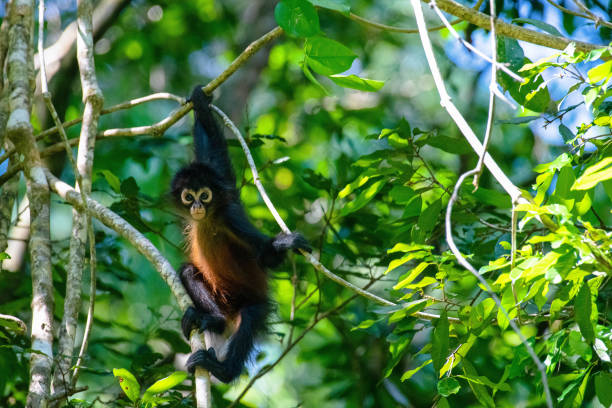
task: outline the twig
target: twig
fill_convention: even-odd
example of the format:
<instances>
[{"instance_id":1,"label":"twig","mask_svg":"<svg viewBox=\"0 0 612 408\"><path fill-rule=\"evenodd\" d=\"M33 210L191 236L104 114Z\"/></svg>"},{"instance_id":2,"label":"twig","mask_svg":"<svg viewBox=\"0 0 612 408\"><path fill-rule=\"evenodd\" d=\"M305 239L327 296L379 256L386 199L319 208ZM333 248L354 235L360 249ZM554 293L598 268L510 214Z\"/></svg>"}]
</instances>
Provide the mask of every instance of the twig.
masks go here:
<instances>
[{"instance_id":1,"label":"twig","mask_svg":"<svg viewBox=\"0 0 612 408\"><path fill-rule=\"evenodd\" d=\"M589 19L593 21L594 21L596 26L602 25L608 28L612 28L612 23L603 19L600 17L596 15L581 1L577 0L573 0L574 3L586 14L587 14Z\"/></svg>"},{"instance_id":2,"label":"twig","mask_svg":"<svg viewBox=\"0 0 612 408\"><path fill-rule=\"evenodd\" d=\"M445 220L446 240L451 250L459 263L476 277L508 320L511 327L520 338L541 374L548 407L553 408L552 399L548 385L545 368L513 320L511 320L501 302L485 280L463 256L455 245L452 235L452 224L451 219L453 203L457 200L459 190L464 180L478 172L477 167L461 175L456 184L452 195L448 203ZM441 98L441 103L453 118L474 149L480 155L485 155L490 158L463 117L453 105L446 90L434 56L433 51L426 28L425 21L419 0L411 0L423 48L435 83ZM513 185L492 159L489 161L496 166L488 165L485 156L485 163L496 179L504 181L502 185L510 195L515 202L523 197L517 187ZM472 137L476 143L471 142Z\"/></svg>"},{"instance_id":3,"label":"twig","mask_svg":"<svg viewBox=\"0 0 612 408\"><path fill-rule=\"evenodd\" d=\"M493 127L493 123L495 112L495 91L497 88L496 75L497 77L497 38L495 32L495 26L494 22L496 14L494 0L490 0L490 11L491 15L490 19L491 29L490 33L491 53L491 76L489 88L489 105L487 122L482 152L479 154L479 158L476 167L477 172L475 173L473 181L474 192L478 189L480 177L484 168L484 157L487 151Z\"/></svg>"},{"instance_id":4,"label":"twig","mask_svg":"<svg viewBox=\"0 0 612 408\"><path fill-rule=\"evenodd\" d=\"M571 10L562 6L556 2L552 0L546 0L549 4L558 9L564 13L579 17L580 17L587 19L591 19L588 15Z\"/></svg>"},{"instance_id":5,"label":"twig","mask_svg":"<svg viewBox=\"0 0 612 408\"><path fill-rule=\"evenodd\" d=\"M100 115L103 115L117 112L121 110L129 109L135 106L153 101L162 100L172 100L181 104L185 104L185 98L170 93L162 92L160 93L156 93L117 104L101 110ZM58 132L58 127L54 126L35 135L36 139L39 140L47 136L54 134ZM82 122L83 116L69 121L62 123L62 127L65 129ZM8 152L0 158L0 163L12 153Z\"/></svg>"},{"instance_id":6,"label":"twig","mask_svg":"<svg viewBox=\"0 0 612 408\"><path fill-rule=\"evenodd\" d=\"M442 22L444 26L448 29L452 36L456 38L463 45L471 51L503 71L516 81L523 82L523 78L509 69L503 64L496 61L496 54L492 54L491 58L486 55L460 36L456 30L451 25L438 7L435 1L431 1L430 5L434 10ZM495 26L494 21L494 17L491 17L491 27L493 38L496 38L494 34Z\"/></svg>"},{"instance_id":7,"label":"twig","mask_svg":"<svg viewBox=\"0 0 612 408\"><path fill-rule=\"evenodd\" d=\"M410 34L414 34L418 33L418 29L409 29L400 27L390 26L385 24L377 23L359 16L351 12L349 14L349 18L360 23L365 25L371 27L385 31L401 33ZM438 31L443 29L447 26L443 24L435 27L431 27L427 30L430 32ZM482 4L484 0L478 0L476 4L471 9L478 10ZM452 25L454 25L462 22L464 19L458 18L449 23Z\"/></svg>"},{"instance_id":8,"label":"twig","mask_svg":"<svg viewBox=\"0 0 612 408\"><path fill-rule=\"evenodd\" d=\"M77 155L77 165L81 180L81 187L84 195L89 194L91 190L91 176L95 143L98 126L98 120L103 103L103 96L97 81L94 61L93 24L93 2L89 0L77 0L77 57L82 88L82 98L85 105ZM71 380L72 388L76 385L81 363L87 348L93 321L96 291L96 262L95 239L91 217L84 213L73 211L73 234L71 238L70 256L80 259L74 265L74 273L82 277L83 263L83 257L85 250L85 243L89 239L90 265L90 291L88 313L82 342Z\"/></svg>"}]
</instances>

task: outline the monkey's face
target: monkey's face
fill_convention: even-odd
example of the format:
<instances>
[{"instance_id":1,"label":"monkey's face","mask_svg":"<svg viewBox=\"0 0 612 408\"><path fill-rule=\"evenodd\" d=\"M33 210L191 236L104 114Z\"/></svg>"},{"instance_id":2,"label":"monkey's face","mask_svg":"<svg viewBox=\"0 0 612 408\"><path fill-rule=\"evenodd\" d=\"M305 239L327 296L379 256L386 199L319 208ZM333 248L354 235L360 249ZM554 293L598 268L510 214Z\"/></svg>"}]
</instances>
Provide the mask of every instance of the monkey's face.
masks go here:
<instances>
[{"instance_id":1,"label":"monkey's face","mask_svg":"<svg viewBox=\"0 0 612 408\"><path fill-rule=\"evenodd\" d=\"M213 191L208 187L203 187L196 190L189 188L184 188L181 193L181 199L182 203L189 211L192 218L197 221L201 220L206 216L207 208L213 199Z\"/></svg>"},{"instance_id":2,"label":"monkey's face","mask_svg":"<svg viewBox=\"0 0 612 408\"><path fill-rule=\"evenodd\" d=\"M177 207L184 211L188 219L198 222L208 222L216 218L219 213L229 202L233 193L233 186L229 186L224 184L222 176L209 166L201 163L192 163L179 170L172 181L171 188L171 193Z\"/></svg>"}]
</instances>

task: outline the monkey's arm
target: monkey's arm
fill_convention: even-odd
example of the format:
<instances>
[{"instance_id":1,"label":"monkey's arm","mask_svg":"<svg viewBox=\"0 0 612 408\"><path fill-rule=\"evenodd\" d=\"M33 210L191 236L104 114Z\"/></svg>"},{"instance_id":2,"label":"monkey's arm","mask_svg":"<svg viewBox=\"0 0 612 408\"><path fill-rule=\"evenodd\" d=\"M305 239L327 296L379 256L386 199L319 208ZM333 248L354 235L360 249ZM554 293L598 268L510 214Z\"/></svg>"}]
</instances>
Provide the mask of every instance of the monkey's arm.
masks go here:
<instances>
[{"instance_id":1,"label":"monkey's arm","mask_svg":"<svg viewBox=\"0 0 612 408\"><path fill-rule=\"evenodd\" d=\"M204 283L196 268L193 264L185 264L181 267L180 276L181 280L195 307L189 307L186 311L182 319L181 325L184 336L188 339L192 329L196 328L202 331L209 330L218 333L222 333L225 328L225 319L219 308Z\"/></svg>"},{"instance_id":2,"label":"monkey's arm","mask_svg":"<svg viewBox=\"0 0 612 408\"><path fill-rule=\"evenodd\" d=\"M232 203L226 207L225 216L225 221L227 226L234 234L253 248L257 256L259 264L264 267L273 267L277 266L283 261L286 251L290 249L303 249L310 252L311 248L307 241L301 234L296 232L288 234L284 233L280 233L276 237L272 238L262 233L252 225L245 213L243 207L238 203Z\"/></svg>"},{"instance_id":3,"label":"monkey's arm","mask_svg":"<svg viewBox=\"0 0 612 408\"><path fill-rule=\"evenodd\" d=\"M194 138L195 156L195 161L209 164L233 186L235 185L235 178L230 160L228 154L227 144L220 127L214 117L210 105L213 98L202 91L202 85L196 85L189 100L193 103L195 119L193 133Z\"/></svg>"}]
</instances>

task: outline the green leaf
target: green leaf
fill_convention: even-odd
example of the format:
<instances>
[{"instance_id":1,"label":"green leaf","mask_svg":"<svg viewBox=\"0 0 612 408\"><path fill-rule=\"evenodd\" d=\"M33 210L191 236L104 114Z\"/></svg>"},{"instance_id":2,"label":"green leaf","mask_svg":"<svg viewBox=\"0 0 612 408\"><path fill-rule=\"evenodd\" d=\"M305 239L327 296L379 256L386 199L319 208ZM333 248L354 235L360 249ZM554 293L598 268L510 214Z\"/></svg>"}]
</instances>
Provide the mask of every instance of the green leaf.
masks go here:
<instances>
[{"instance_id":1,"label":"green leaf","mask_svg":"<svg viewBox=\"0 0 612 408\"><path fill-rule=\"evenodd\" d=\"M431 355L435 372L439 373L440 369L445 363L448 355L449 343L449 324L446 310L443 310L438 320L437 320L435 328L433 332Z\"/></svg>"},{"instance_id":2,"label":"green leaf","mask_svg":"<svg viewBox=\"0 0 612 408\"><path fill-rule=\"evenodd\" d=\"M440 394L445 397L448 397L449 395L458 393L461 388L459 382L455 378L449 377L445 377L437 383L437 389Z\"/></svg>"},{"instance_id":3,"label":"green leaf","mask_svg":"<svg viewBox=\"0 0 612 408\"><path fill-rule=\"evenodd\" d=\"M483 384L486 380L487 385L491 387L496 387L496 384L494 384L485 377L479 377L477 371L470 362L465 358L462 363L462 367L465 374L467 378L469 386L480 403L485 406L491 408L495 408L495 404L493 399Z\"/></svg>"},{"instance_id":4,"label":"green leaf","mask_svg":"<svg viewBox=\"0 0 612 408\"><path fill-rule=\"evenodd\" d=\"M119 178L113 173L109 170L102 170L98 172L100 173L105 179L114 192L119 193L120 193L121 189L120 190L121 183Z\"/></svg>"},{"instance_id":5,"label":"green leaf","mask_svg":"<svg viewBox=\"0 0 612 408\"><path fill-rule=\"evenodd\" d=\"M126 179L122 181L124 182L121 182L120 189L121 195L122 193L125 197L132 198L136 198L138 195L139 191L139 187L134 177L129 177Z\"/></svg>"},{"instance_id":6,"label":"green leaf","mask_svg":"<svg viewBox=\"0 0 612 408\"><path fill-rule=\"evenodd\" d=\"M140 386L138 382L132 373L127 370L122 368L121 369L113 368L113 375L118 378L120 386L128 398L133 402L137 402L140 396Z\"/></svg>"},{"instance_id":7,"label":"green leaf","mask_svg":"<svg viewBox=\"0 0 612 408\"><path fill-rule=\"evenodd\" d=\"M444 135L432 135L427 137L423 139L424 144L431 146L452 154L465 154L472 153L472 149L465 139L446 136Z\"/></svg>"},{"instance_id":8,"label":"green leaf","mask_svg":"<svg viewBox=\"0 0 612 408\"><path fill-rule=\"evenodd\" d=\"M331 180L325 177L319 173L315 172L311 169L305 169L302 174L302 177L305 182L315 188L327 191L331 190Z\"/></svg>"},{"instance_id":9,"label":"green leaf","mask_svg":"<svg viewBox=\"0 0 612 408\"><path fill-rule=\"evenodd\" d=\"M301 64L301 65L303 72L307 79L309 80L317 87L326 95L330 95L330 93L327 88L318 81L312 73L305 62Z\"/></svg>"},{"instance_id":10,"label":"green leaf","mask_svg":"<svg viewBox=\"0 0 612 408\"><path fill-rule=\"evenodd\" d=\"M494 122L497 124L521 124L528 123L535 120L540 119L540 116L521 116L505 120L501 119Z\"/></svg>"},{"instance_id":11,"label":"green leaf","mask_svg":"<svg viewBox=\"0 0 612 408\"><path fill-rule=\"evenodd\" d=\"M355 199L347 203L342 209L340 213L341 216L345 216L354 212L360 209L373 199L379 191L383 188L387 181L385 178L381 180L377 181L371 185L363 191L359 193Z\"/></svg>"},{"instance_id":12,"label":"green leaf","mask_svg":"<svg viewBox=\"0 0 612 408\"><path fill-rule=\"evenodd\" d=\"M575 137L575 136L571 130L564 125L562 124L560 125L559 126L559 131L563 139L566 143L576 138Z\"/></svg>"},{"instance_id":13,"label":"green leaf","mask_svg":"<svg viewBox=\"0 0 612 408\"><path fill-rule=\"evenodd\" d=\"M593 344L595 335L592 321L591 320L591 312L592 308L591 299L591 294L589 286L585 281L582 285L574 301L576 319L582 335L589 344Z\"/></svg>"},{"instance_id":14,"label":"green leaf","mask_svg":"<svg viewBox=\"0 0 612 408\"><path fill-rule=\"evenodd\" d=\"M421 233L426 235L430 233L434 228L437 224L437 220L442 213L442 203L440 198L432 203L420 214L417 225Z\"/></svg>"},{"instance_id":15,"label":"green leaf","mask_svg":"<svg viewBox=\"0 0 612 408\"><path fill-rule=\"evenodd\" d=\"M536 112L545 112L549 107L551 100L550 94L542 76L535 72L531 77L525 77L525 82L519 83L501 70L498 73L498 79L501 86L510 93L513 99L525 107ZM524 57L524 53L517 40L500 36L498 39L498 58L499 62L506 63L509 69L513 71L518 72L521 67L531 62L530 60ZM522 72L523 76L530 73Z\"/></svg>"},{"instance_id":16,"label":"green leaf","mask_svg":"<svg viewBox=\"0 0 612 408\"><path fill-rule=\"evenodd\" d=\"M587 73L590 83L593 84L597 83L603 80L607 80L612 74L612 60L609 60L595 67L590 69Z\"/></svg>"},{"instance_id":17,"label":"green leaf","mask_svg":"<svg viewBox=\"0 0 612 408\"><path fill-rule=\"evenodd\" d=\"M318 7L324 8L337 11L347 16L350 14L350 7L349 0L309 0L312 4Z\"/></svg>"},{"instance_id":18,"label":"green leaf","mask_svg":"<svg viewBox=\"0 0 612 408\"><path fill-rule=\"evenodd\" d=\"M612 179L612 157L607 157L597 163L587 168L581 176L576 180L571 189L574 190L587 190L592 188L600 182L607 180Z\"/></svg>"},{"instance_id":19,"label":"green leaf","mask_svg":"<svg viewBox=\"0 0 612 408\"><path fill-rule=\"evenodd\" d=\"M381 89L385 85L384 81L380 81L371 79L362 78L352 74L347 76L337 75L333 75L329 77L333 82L342 87L354 89L362 91L371 92L376 92Z\"/></svg>"},{"instance_id":20,"label":"green leaf","mask_svg":"<svg viewBox=\"0 0 612 408\"><path fill-rule=\"evenodd\" d=\"M307 40L305 46L306 61L309 67L319 74L327 76L341 73L349 69L357 56L348 48L339 42L323 37L318 36Z\"/></svg>"},{"instance_id":21,"label":"green leaf","mask_svg":"<svg viewBox=\"0 0 612 408\"><path fill-rule=\"evenodd\" d=\"M402 277L398 283L393 287L394 290L398 290L410 285L419 274L424 271L429 264L428 262L421 262L420 264L411 271L410 271L406 277ZM386 273L396 268L408 260L403 260L407 257L402 258L397 260L391 261L387 270Z\"/></svg>"},{"instance_id":22,"label":"green leaf","mask_svg":"<svg viewBox=\"0 0 612 408\"><path fill-rule=\"evenodd\" d=\"M145 392L142 399L145 403L151 401L155 394L160 394L169 390L181 383L188 377L187 373L183 371L177 371L166 377L157 381L148 388Z\"/></svg>"},{"instance_id":23,"label":"green leaf","mask_svg":"<svg viewBox=\"0 0 612 408\"><path fill-rule=\"evenodd\" d=\"M426 361L418 367L414 369L406 371L402 376L400 380L401 382L405 381L409 379L415 374L423 368L430 364L432 361L431 359Z\"/></svg>"},{"instance_id":24,"label":"green leaf","mask_svg":"<svg viewBox=\"0 0 612 408\"><path fill-rule=\"evenodd\" d=\"M595 375L595 381L594 379L595 387L595 391L598 399L601 404L605 407L612 407L612 376L609 374L604 372L600 372Z\"/></svg>"},{"instance_id":25,"label":"green leaf","mask_svg":"<svg viewBox=\"0 0 612 408\"><path fill-rule=\"evenodd\" d=\"M563 36L558 30L558 29L551 25L540 20L536 20L527 18L517 18L512 20L513 23L518 23L529 24L534 26L552 35L561 37Z\"/></svg>"},{"instance_id":26,"label":"green leaf","mask_svg":"<svg viewBox=\"0 0 612 408\"><path fill-rule=\"evenodd\" d=\"M314 6L306 0L283 0L276 5L274 12L275 19L281 28L289 35L295 37L310 37L318 34L320 30L318 14Z\"/></svg>"},{"instance_id":27,"label":"green leaf","mask_svg":"<svg viewBox=\"0 0 612 408\"><path fill-rule=\"evenodd\" d=\"M0 261L6 260L7 259L11 259L10 255L8 253L4 252L0 252Z\"/></svg>"},{"instance_id":28,"label":"green leaf","mask_svg":"<svg viewBox=\"0 0 612 408\"><path fill-rule=\"evenodd\" d=\"M412 339L408 336L405 336L398 341L392 342L389 347L391 354L391 358L387 364L384 370L384 378L386 378L392 374L393 369L402 359L402 358L409 349L410 344Z\"/></svg>"}]
</instances>

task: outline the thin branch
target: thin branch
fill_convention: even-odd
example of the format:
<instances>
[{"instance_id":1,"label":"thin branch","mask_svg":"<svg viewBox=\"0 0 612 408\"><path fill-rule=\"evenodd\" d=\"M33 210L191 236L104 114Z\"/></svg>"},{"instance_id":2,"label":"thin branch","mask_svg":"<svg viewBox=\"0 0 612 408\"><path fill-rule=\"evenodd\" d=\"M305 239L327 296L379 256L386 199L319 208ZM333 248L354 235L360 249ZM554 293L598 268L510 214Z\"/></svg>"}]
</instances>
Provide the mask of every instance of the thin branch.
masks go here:
<instances>
[{"instance_id":1,"label":"thin branch","mask_svg":"<svg viewBox=\"0 0 612 408\"><path fill-rule=\"evenodd\" d=\"M600 45L578 41L569 38L547 34L504 22L495 18L495 28L497 33L504 36L554 49L563 50L571 43L575 43L577 51L584 52L589 52L596 49L605 47L604 45ZM438 7L448 13L486 30L490 29L490 16L462 5L453 0L435 0ZM433 0L421 0L425 3L429 3Z\"/></svg>"},{"instance_id":2,"label":"thin branch","mask_svg":"<svg viewBox=\"0 0 612 408\"><path fill-rule=\"evenodd\" d=\"M593 21L594 21L596 26L602 25L608 28L612 28L612 23L603 19L599 16L595 14L581 1L577 0L573 0L574 3L586 14L587 14L589 19Z\"/></svg>"},{"instance_id":3,"label":"thin branch","mask_svg":"<svg viewBox=\"0 0 612 408\"><path fill-rule=\"evenodd\" d=\"M587 19L591 19L588 15L578 12L569 9L562 6L555 1L553 0L546 0L549 4L558 9L564 13L575 16L584 18Z\"/></svg>"},{"instance_id":4,"label":"thin branch","mask_svg":"<svg viewBox=\"0 0 612 408\"><path fill-rule=\"evenodd\" d=\"M496 98L495 91L497 88L497 84L496 80L497 76L497 38L495 32L495 26L494 22L496 13L494 0L490 0L490 8L491 16L490 20L491 28L490 32L491 54L491 76L489 88L489 102L488 115L482 153L480 155L476 167L477 172L475 173L473 181L474 191L478 189L479 185L479 181L484 168L484 157L487 151L489 145L493 127L493 122L495 114L495 102Z\"/></svg>"},{"instance_id":5,"label":"thin branch","mask_svg":"<svg viewBox=\"0 0 612 408\"><path fill-rule=\"evenodd\" d=\"M503 64L496 61L496 53L489 57L475 47L470 43L462 38L459 34L448 21L437 6L435 2L431 2L430 5L434 10L440 19L451 34L454 37L463 45L483 59L490 63L495 67L503 71L515 80L522 83L524 79L520 76L509 69ZM496 38L494 34L495 26L493 22L495 18L491 17L491 35ZM494 49L496 51L496 45Z\"/></svg>"},{"instance_id":6,"label":"thin branch","mask_svg":"<svg viewBox=\"0 0 612 408\"><path fill-rule=\"evenodd\" d=\"M411 29L399 27L391 26L385 24L379 23L366 19L355 14L351 12L349 14L349 18L364 25L381 30L385 31L401 33L408 34L414 34L418 33L418 29ZM443 24L435 27L431 27L427 30L430 32L438 31L447 27ZM484 0L478 0L476 4L471 8L474 10L478 10L482 4ZM449 23L452 25L454 25L465 21L462 19L458 18Z\"/></svg>"},{"instance_id":7,"label":"thin branch","mask_svg":"<svg viewBox=\"0 0 612 408\"><path fill-rule=\"evenodd\" d=\"M122 110L126 110L138 105L157 100L172 100L177 102L181 105L185 103L185 98L169 93L161 92L123 102L118 104L101 110L100 115L110 114ZM36 139L39 140L47 136L54 134L58 132L58 128L57 125L35 135ZM66 129L82 122L83 117L79 117L63 123L62 127ZM0 158L0 163L4 160L1 160L11 153L9 152Z\"/></svg>"}]
</instances>

